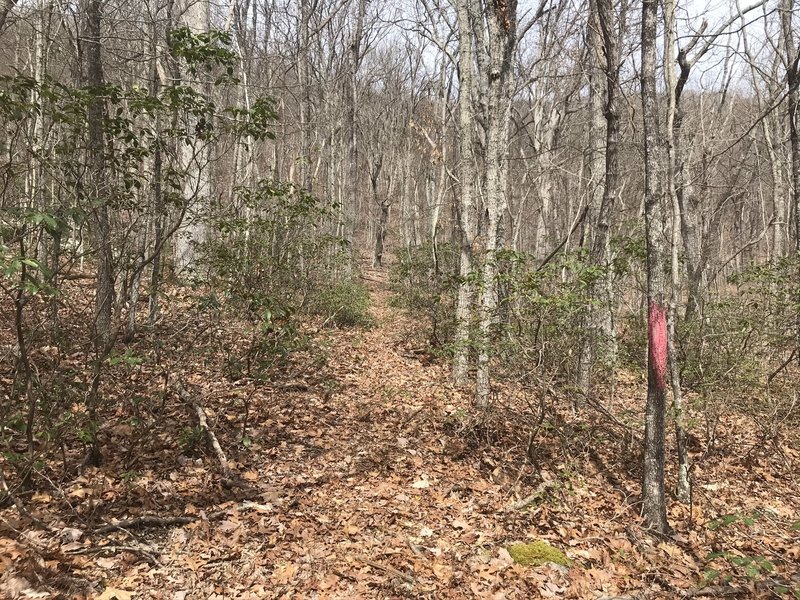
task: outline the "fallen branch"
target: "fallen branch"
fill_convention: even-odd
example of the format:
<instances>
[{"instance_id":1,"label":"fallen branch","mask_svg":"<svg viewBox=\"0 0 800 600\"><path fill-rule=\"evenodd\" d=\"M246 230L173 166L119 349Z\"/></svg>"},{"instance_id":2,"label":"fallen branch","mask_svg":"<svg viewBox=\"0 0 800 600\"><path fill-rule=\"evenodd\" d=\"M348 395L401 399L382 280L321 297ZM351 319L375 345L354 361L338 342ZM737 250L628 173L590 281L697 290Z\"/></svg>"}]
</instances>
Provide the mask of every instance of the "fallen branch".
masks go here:
<instances>
[{"instance_id":1,"label":"fallen branch","mask_svg":"<svg viewBox=\"0 0 800 600\"><path fill-rule=\"evenodd\" d=\"M240 481L240 479L229 466L227 458L215 434L208 424L206 414L202 406L196 403L183 386L180 381L173 383L174 389L181 399L189 405L194 411L197 416L199 424L207 438L222 469L223 482L226 487L236 487L249 490L250 486Z\"/></svg>"},{"instance_id":2,"label":"fallen branch","mask_svg":"<svg viewBox=\"0 0 800 600\"><path fill-rule=\"evenodd\" d=\"M12 492L7 483L4 475L0 469L0 487L4 496L0 494L0 503L7 499L13 503L20 516L29 520L41 529L51 532L55 532L57 530L41 520L28 511L21 499Z\"/></svg>"},{"instance_id":3,"label":"fallen branch","mask_svg":"<svg viewBox=\"0 0 800 600\"><path fill-rule=\"evenodd\" d=\"M752 593L752 591L748 588L731 586L729 585L720 585L718 586L710 586L687 591L682 591L680 595L684 598L695 598L708 596L715 597L740 596Z\"/></svg>"},{"instance_id":4,"label":"fallen branch","mask_svg":"<svg viewBox=\"0 0 800 600\"><path fill-rule=\"evenodd\" d=\"M541 498L547 490L555 486L557 481L551 480L549 481L544 481L540 483L536 490L524 498L506 507L505 511L509 512L523 509L529 506Z\"/></svg>"},{"instance_id":5,"label":"fallen branch","mask_svg":"<svg viewBox=\"0 0 800 600\"><path fill-rule=\"evenodd\" d=\"M151 527L168 527L188 524L196 521L199 517L193 516L161 517L150 515L144 516L107 525L94 529L89 533L100 535L116 531L122 531L132 529L139 529Z\"/></svg>"},{"instance_id":6,"label":"fallen branch","mask_svg":"<svg viewBox=\"0 0 800 600\"><path fill-rule=\"evenodd\" d=\"M409 584L413 585L415 582L414 578L409 575L390 566L385 565L364 557L355 557L361 562L369 566L384 572Z\"/></svg>"},{"instance_id":7,"label":"fallen branch","mask_svg":"<svg viewBox=\"0 0 800 600\"><path fill-rule=\"evenodd\" d=\"M125 552L140 556L146 560L150 565L162 565L158 559L158 553L151 549L146 549L141 547L131 546L124 546L111 545L107 546L94 547L74 549L67 553L71 554L112 555Z\"/></svg>"},{"instance_id":8,"label":"fallen branch","mask_svg":"<svg viewBox=\"0 0 800 600\"><path fill-rule=\"evenodd\" d=\"M230 512L240 512L250 510L254 510L262 512L268 512L272 510L271 506L246 501L239 505L215 511L206 515L191 515L168 517L161 517L154 515L144 515L139 517L101 526L88 532L91 535L101 535L117 531L125 531L154 527L169 527L189 524L204 518L209 521L214 521L222 518Z\"/></svg>"}]
</instances>

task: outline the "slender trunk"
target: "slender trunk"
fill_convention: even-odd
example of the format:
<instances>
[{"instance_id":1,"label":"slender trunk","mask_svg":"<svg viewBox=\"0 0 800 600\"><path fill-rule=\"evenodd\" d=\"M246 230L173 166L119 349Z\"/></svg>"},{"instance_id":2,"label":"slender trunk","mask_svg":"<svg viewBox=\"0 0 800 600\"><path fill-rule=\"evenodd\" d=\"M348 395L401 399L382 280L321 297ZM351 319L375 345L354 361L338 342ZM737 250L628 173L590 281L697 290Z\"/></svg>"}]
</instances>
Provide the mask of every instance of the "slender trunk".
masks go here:
<instances>
[{"instance_id":1,"label":"slender trunk","mask_svg":"<svg viewBox=\"0 0 800 600\"><path fill-rule=\"evenodd\" d=\"M790 130L791 168L791 203L794 210L794 221L795 250L800 253L800 63L800 47L796 47L792 19L794 8L794 0L782 0L780 8L781 14L781 24L787 64L786 80L787 86L787 108Z\"/></svg>"},{"instance_id":2,"label":"slender trunk","mask_svg":"<svg viewBox=\"0 0 800 600\"><path fill-rule=\"evenodd\" d=\"M300 10L299 51L297 68L300 91L299 108L299 116L301 132L300 155L300 183L303 189L311 190L310 170L311 148L310 114L311 110L310 79L310 30L311 8L308 0L300 0Z\"/></svg>"},{"instance_id":3,"label":"slender trunk","mask_svg":"<svg viewBox=\"0 0 800 600\"><path fill-rule=\"evenodd\" d=\"M98 352L103 352L111 339L111 326L114 286L113 265L106 186L104 125L105 107L102 95L102 87L104 82L101 49L101 0L90 0L87 12L87 37L85 43L85 52L87 68L87 83L92 92L92 99L87 110L89 183L88 190L93 208L92 212L95 240L98 250L95 308L95 345Z\"/></svg>"},{"instance_id":4,"label":"slender trunk","mask_svg":"<svg viewBox=\"0 0 800 600\"><path fill-rule=\"evenodd\" d=\"M88 141L88 183L87 190L92 207L92 221L94 229L94 239L98 250L95 292L94 325L94 339L95 361L92 382L87 409L90 420L95 431L97 426L97 410L101 370L101 366L112 346L112 316L114 289L114 271L107 197L107 182L104 132L105 104L101 94L104 81L102 61L101 34L101 0L90 0L87 6L85 52L87 75L87 83L92 95L87 111ZM97 438L94 434L86 464L99 464L101 457Z\"/></svg>"},{"instance_id":5,"label":"slender trunk","mask_svg":"<svg viewBox=\"0 0 800 600\"><path fill-rule=\"evenodd\" d=\"M787 64L786 80L788 89L787 96L787 108L790 130L791 166L791 205L794 211L794 242L795 258L798 262L797 269L798 280L800 280L800 63L800 47L795 46L794 30L792 21L794 6L794 0L782 0L780 5L781 15L781 24ZM800 309L798 308L795 327L796 343L800 348ZM795 303L800 308L800 286L795 295ZM798 353L798 362L800 362L800 353Z\"/></svg>"},{"instance_id":6,"label":"slender trunk","mask_svg":"<svg viewBox=\"0 0 800 600\"><path fill-rule=\"evenodd\" d=\"M590 298L601 301L596 305L590 306L587 318L587 338L584 342L579 360L579 385L585 399L591 394L592 369L598 348L605 363L613 365L616 359L616 340L612 307L613 301L613 273L611 269L611 223L618 189L619 153L619 129L618 84L620 64L620 41L618 32L624 30L625 11L623 7L616 23L613 6L609 0L597 0L592 6L596 12L591 31L592 56L597 59L598 80L592 87L592 133L596 135L605 128L605 144L595 142L590 163L590 183L595 186L592 191L596 215L589 259L590 264L603 268L603 277L590 285L589 294ZM598 60L600 56L606 57L602 64Z\"/></svg>"},{"instance_id":7,"label":"slender trunk","mask_svg":"<svg viewBox=\"0 0 800 600\"><path fill-rule=\"evenodd\" d=\"M641 88L645 160L645 218L647 246L648 361L648 386L646 402L642 506L643 516L650 527L663 534L668 531L664 485L665 447L666 384L668 354L667 341L667 312L665 304L665 283L663 269L663 232L664 198L663 182L665 167L664 147L659 119L656 82L657 21L658 0L643 0L642 15Z\"/></svg>"},{"instance_id":8,"label":"slender trunk","mask_svg":"<svg viewBox=\"0 0 800 600\"><path fill-rule=\"evenodd\" d=\"M458 70L459 84L458 116L459 120L459 168L460 190L458 209L460 228L460 259L459 274L461 281L458 292L456 314L455 353L453 367L453 380L458 385L464 385L467 381L469 365L469 343L473 306L473 286L469 279L473 269L473 260L472 249L476 229L474 192L475 180L475 119L474 90L475 84L474 51L472 33L473 10L471 4L473 0L460 0L457 4L457 15L459 31L459 66Z\"/></svg>"},{"instance_id":9,"label":"slender trunk","mask_svg":"<svg viewBox=\"0 0 800 600\"><path fill-rule=\"evenodd\" d=\"M358 0L354 27L349 50L349 67L348 80L346 84L346 124L348 168L346 203L342 203L341 210L343 214L343 236L352 246L356 214L356 201L358 191L359 156L357 138L357 110L358 92L357 88L358 82L357 76L362 56L362 46L364 31L364 19L366 14L367 0Z\"/></svg>"},{"instance_id":10,"label":"slender trunk","mask_svg":"<svg viewBox=\"0 0 800 600\"><path fill-rule=\"evenodd\" d=\"M162 150L160 144L156 144L153 149L152 162L152 175L150 181L150 204L151 208L150 223L153 229L152 233L154 253L149 287L148 310L148 327L153 328L159 317L159 296L161 285L162 255L165 211L162 194ZM150 47L151 59L150 57L148 91L150 96L156 98L160 92L161 82L158 62L159 36L160 32L158 24L159 8L158 0L150 0L152 17ZM152 127L158 136L161 131L161 118L157 115Z\"/></svg>"},{"instance_id":11,"label":"slender trunk","mask_svg":"<svg viewBox=\"0 0 800 600\"><path fill-rule=\"evenodd\" d=\"M481 282L482 286L480 309L475 405L482 410L489 407L490 386L491 328L494 322L498 304L497 253L503 246L503 221L507 207L507 161L511 112L511 92L512 58L516 43L516 2L512 1L505 3L488 5L485 12L489 39L488 56L486 123L486 177L485 210L487 219L486 240Z\"/></svg>"},{"instance_id":12,"label":"slender trunk","mask_svg":"<svg viewBox=\"0 0 800 600\"><path fill-rule=\"evenodd\" d=\"M379 217L379 221L376 228L373 258L373 267L379 268L382 267L382 262L384 243L389 213L389 198L380 199L379 188L379 180L383 165L383 157L381 154L375 161L370 175L370 179L373 201L380 210Z\"/></svg>"},{"instance_id":13,"label":"slender trunk","mask_svg":"<svg viewBox=\"0 0 800 600\"><path fill-rule=\"evenodd\" d=\"M684 421L684 409L679 366L677 361L676 338L677 307L681 269L678 250L680 239L681 212L675 185L676 159L678 155L678 148L682 143L680 136L680 127L674 127L679 98L676 85L674 48L676 35L675 26L675 0L664 0L665 24L665 79L666 87L669 92L666 129L668 157L667 174L667 185L672 206L671 249L671 288L668 317L668 347L670 371L678 461L678 471L676 487L676 496L683 502L689 502L691 494L689 476L689 468Z\"/></svg>"}]
</instances>

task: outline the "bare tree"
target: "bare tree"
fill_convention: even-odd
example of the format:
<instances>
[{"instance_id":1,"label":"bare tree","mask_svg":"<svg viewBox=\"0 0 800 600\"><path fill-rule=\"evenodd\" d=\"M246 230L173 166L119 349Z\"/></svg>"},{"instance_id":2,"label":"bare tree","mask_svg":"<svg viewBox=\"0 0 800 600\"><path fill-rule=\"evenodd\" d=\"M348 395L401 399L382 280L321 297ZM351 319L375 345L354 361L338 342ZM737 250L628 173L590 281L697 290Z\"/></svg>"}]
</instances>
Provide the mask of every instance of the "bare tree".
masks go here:
<instances>
[{"instance_id":1,"label":"bare tree","mask_svg":"<svg viewBox=\"0 0 800 600\"><path fill-rule=\"evenodd\" d=\"M610 0L597 0L590 4L589 32L590 76L591 138L592 150L589 170L593 196L592 205L596 212L589 259L590 263L601 267L604 271L603 277L592 282L589 297L600 299L598 307L590 307L587 322L588 337L583 344L579 362L579 386L585 398L591 394L591 371L598 344L602 347L609 363L613 364L616 351L613 311L613 273L611 269L611 224L619 183L619 136L620 132L619 79L622 64L621 49L626 28L627 4L624 0L617 9ZM605 145L601 140L604 133Z\"/></svg>"},{"instance_id":2,"label":"bare tree","mask_svg":"<svg viewBox=\"0 0 800 600\"><path fill-rule=\"evenodd\" d=\"M664 485L665 451L666 382L668 361L666 287L663 269L664 246L663 237L665 193L666 154L659 112L656 72L658 0L643 0L641 35L641 90L645 161L645 217L647 244L648 378L645 424L642 512L649 526L660 533L668 532Z\"/></svg>"},{"instance_id":3,"label":"bare tree","mask_svg":"<svg viewBox=\"0 0 800 600\"><path fill-rule=\"evenodd\" d=\"M461 244L459 273L462 281L459 287L456 314L455 354L453 372L454 381L461 386L466 382L469 365L469 341L472 315L473 287L470 278L473 268L473 244L477 229L475 219L475 170L476 128L475 115L478 104L478 77L474 64L476 48L473 32L479 9L475 0L458 0L456 7L459 34L458 69L459 94L458 99L459 145L459 170L460 188L459 211Z\"/></svg>"}]
</instances>

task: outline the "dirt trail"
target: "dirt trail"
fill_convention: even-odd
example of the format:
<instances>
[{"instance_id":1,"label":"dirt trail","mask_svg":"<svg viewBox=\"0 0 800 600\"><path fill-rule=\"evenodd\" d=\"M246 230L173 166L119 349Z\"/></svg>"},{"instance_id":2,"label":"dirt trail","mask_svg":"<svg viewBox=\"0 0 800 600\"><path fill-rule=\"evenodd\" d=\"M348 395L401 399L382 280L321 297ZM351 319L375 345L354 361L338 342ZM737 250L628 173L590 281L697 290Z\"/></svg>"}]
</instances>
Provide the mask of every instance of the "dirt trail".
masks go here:
<instances>
[{"instance_id":1,"label":"dirt trail","mask_svg":"<svg viewBox=\"0 0 800 600\"><path fill-rule=\"evenodd\" d=\"M261 495L254 510L231 510L231 516L220 524L207 523L174 531L164 551L169 552L169 544L178 555L170 570L170 589L188 591L192 597L295 598L495 597L513 597L516 585L502 587L500 573L509 569L509 561L497 553L506 537L496 516L503 499L503 490L483 477L480 461L472 466L459 459L459 439L441 429L451 415L464 414L465 398L448 384L447 367L415 351L408 339L415 323L390 305L384 272L366 272L375 327L336 331L330 336L329 369L337 384L332 393L303 393L281 403L263 399L250 463Z\"/></svg>"}]
</instances>

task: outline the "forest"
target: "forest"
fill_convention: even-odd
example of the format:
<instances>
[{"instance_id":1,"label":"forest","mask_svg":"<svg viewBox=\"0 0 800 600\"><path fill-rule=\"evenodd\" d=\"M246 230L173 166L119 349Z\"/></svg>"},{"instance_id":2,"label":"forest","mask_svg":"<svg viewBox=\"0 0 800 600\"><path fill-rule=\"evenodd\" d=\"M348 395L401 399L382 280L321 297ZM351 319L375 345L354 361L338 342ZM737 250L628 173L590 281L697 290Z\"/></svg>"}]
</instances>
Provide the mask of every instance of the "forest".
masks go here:
<instances>
[{"instance_id":1,"label":"forest","mask_svg":"<svg viewBox=\"0 0 800 600\"><path fill-rule=\"evenodd\" d=\"M194 599L251 598L562 598L596 600L800 597L800 5L794 0L223 0L0 0L0 598Z\"/></svg>"}]
</instances>

